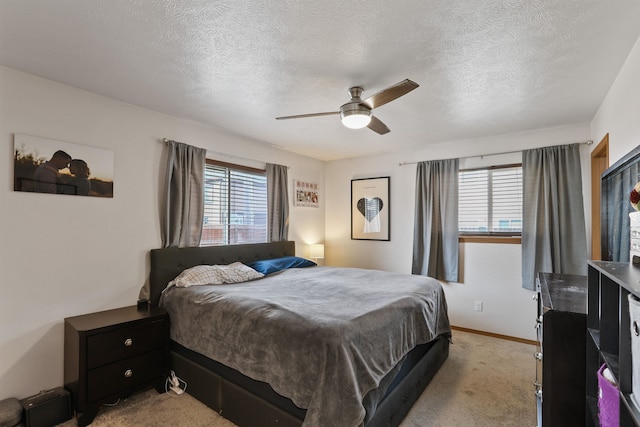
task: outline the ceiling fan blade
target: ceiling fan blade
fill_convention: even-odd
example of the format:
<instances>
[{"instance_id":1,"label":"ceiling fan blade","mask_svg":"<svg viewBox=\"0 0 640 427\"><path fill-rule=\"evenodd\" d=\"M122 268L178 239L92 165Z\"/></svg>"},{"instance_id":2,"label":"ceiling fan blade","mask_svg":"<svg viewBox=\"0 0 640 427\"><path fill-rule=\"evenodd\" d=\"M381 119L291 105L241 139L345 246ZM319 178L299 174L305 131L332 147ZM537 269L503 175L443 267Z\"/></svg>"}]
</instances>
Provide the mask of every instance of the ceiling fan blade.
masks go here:
<instances>
[{"instance_id":1,"label":"ceiling fan blade","mask_svg":"<svg viewBox=\"0 0 640 427\"><path fill-rule=\"evenodd\" d=\"M322 116L333 115L340 114L340 110L336 112L330 112L314 113L298 115L276 117L276 120L294 119L301 118L313 117Z\"/></svg>"},{"instance_id":2,"label":"ceiling fan blade","mask_svg":"<svg viewBox=\"0 0 640 427\"><path fill-rule=\"evenodd\" d=\"M381 135L388 133L390 130L385 124L374 116L371 116L371 120L367 127Z\"/></svg>"},{"instance_id":3,"label":"ceiling fan blade","mask_svg":"<svg viewBox=\"0 0 640 427\"><path fill-rule=\"evenodd\" d=\"M420 86L418 84L408 79L406 79L394 85L380 91L364 100L363 102L368 105L373 109L381 106L402 96L415 89Z\"/></svg>"}]
</instances>

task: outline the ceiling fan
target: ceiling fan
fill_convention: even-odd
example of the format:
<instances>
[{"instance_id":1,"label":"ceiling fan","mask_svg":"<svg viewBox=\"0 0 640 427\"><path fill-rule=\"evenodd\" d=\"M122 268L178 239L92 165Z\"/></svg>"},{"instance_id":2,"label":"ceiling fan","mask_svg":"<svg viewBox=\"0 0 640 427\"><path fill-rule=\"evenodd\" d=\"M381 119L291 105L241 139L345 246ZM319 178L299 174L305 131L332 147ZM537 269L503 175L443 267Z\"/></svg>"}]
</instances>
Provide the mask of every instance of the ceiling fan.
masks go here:
<instances>
[{"instance_id":1,"label":"ceiling fan","mask_svg":"<svg viewBox=\"0 0 640 427\"><path fill-rule=\"evenodd\" d=\"M341 106L339 111L326 112L277 117L275 118L279 120L292 119L340 114L342 123L347 127L353 129L358 129L367 127L381 135L390 132L389 128L381 121L371 114L372 110L398 98L417 88L418 84L408 79L406 79L398 83L380 91L364 100L360 99L364 88L357 86L350 88L348 92L351 96L351 100Z\"/></svg>"}]
</instances>

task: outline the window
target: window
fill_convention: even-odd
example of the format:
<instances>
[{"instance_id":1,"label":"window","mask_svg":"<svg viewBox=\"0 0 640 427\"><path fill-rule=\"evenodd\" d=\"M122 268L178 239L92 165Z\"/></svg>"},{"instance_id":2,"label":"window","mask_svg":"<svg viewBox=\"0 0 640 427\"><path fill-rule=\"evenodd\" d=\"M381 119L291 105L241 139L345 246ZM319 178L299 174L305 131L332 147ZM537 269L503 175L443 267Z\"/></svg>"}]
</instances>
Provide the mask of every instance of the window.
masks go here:
<instances>
[{"instance_id":1,"label":"window","mask_svg":"<svg viewBox=\"0 0 640 427\"><path fill-rule=\"evenodd\" d=\"M461 236L467 235L476 236L520 236L522 229L522 165L507 165L487 168L468 170L460 170L459 175L459 232Z\"/></svg>"},{"instance_id":2,"label":"window","mask_svg":"<svg viewBox=\"0 0 640 427\"><path fill-rule=\"evenodd\" d=\"M205 166L204 201L204 211L203 228L200 246L206 246L251 243L267 242L267 191L266 174L264 170L250 168L242 166L213 161L208 159Z\"/></svg>"}]
</instances>

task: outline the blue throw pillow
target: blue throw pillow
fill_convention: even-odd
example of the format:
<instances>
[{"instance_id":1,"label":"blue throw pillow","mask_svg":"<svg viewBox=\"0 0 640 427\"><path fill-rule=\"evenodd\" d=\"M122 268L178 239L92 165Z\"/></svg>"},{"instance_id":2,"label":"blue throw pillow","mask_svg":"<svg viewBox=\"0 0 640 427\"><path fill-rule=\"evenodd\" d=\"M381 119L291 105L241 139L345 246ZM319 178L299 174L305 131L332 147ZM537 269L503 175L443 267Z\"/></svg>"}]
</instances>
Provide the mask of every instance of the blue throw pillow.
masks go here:
<instances>
[{"instance_id":1,"label":"blue throw pillow","mask_svg":"<svg viewBox=\"0 0 640 427\"><path fill-rule=\"evenodd\" d=\"M316 266L316 263L307 259L294 256L287 256L285 257L261 260L246 263L248 266L265 275L290 268L298 268Z\"/></svg>"}]
</instances>

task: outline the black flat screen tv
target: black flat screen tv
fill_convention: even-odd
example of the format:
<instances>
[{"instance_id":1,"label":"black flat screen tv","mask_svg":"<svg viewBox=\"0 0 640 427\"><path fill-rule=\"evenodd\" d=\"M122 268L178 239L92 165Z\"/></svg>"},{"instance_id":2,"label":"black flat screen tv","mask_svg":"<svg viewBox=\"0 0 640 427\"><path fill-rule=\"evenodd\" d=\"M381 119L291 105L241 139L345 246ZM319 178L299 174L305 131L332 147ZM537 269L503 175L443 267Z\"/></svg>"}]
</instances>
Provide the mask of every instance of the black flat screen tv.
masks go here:
<instances>
[{"instance_id":1,"label":"black flat screen tv","mask_svg":"<svg viewBox=\"0 0 640 427\"><path fill-rule=\"evenodd\" d=\"M640 182L640 145L634 149L602 173L601 178L601 247L603 260L629 262L630 254L630 224L629 213L634 211L629 197L636 183Z\"/></svg>"}]
</instances>

